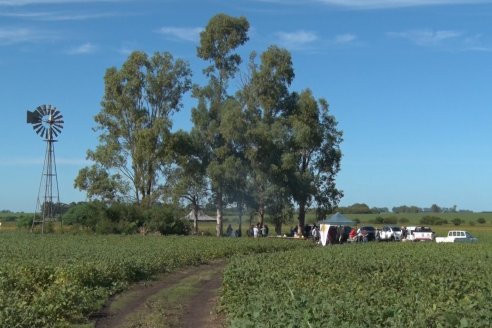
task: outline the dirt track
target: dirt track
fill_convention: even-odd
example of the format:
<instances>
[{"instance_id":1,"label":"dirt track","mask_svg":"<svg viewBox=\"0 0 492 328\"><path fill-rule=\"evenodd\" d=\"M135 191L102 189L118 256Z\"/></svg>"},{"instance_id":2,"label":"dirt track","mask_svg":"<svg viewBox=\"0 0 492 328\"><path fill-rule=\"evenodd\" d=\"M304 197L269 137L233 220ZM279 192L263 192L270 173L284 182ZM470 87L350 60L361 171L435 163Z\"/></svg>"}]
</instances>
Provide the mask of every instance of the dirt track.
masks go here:
<instances>
[{"instance_id":1,"label":"dirt track","mask_svg":"<svg viewBox=\"0 0 492 328\"><path fill-rule=\"evenodd\" d=\"M225 262L216 263L187 268L174 273L163 275L158 280L136 284L127 291L114 297L101 312L97 314L98 318L95 323L95 328L126 327L204 327L208 328L224 326L224 318L216 313L217 295L222 282L222 272ZM173 297L177 290L181 289L192 280L190 291L183 296Z\"/></svg>"}]
</instances>

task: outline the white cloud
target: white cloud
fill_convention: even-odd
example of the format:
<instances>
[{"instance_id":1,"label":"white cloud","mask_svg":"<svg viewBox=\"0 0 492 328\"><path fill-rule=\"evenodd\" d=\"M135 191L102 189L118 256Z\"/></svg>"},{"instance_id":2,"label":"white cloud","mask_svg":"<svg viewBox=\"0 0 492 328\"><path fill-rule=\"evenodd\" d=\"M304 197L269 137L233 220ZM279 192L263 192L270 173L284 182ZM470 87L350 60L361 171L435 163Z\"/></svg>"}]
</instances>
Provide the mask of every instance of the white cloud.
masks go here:
<instances>
[{"instance_id":1,"label":"white cloud","mask_svg":"<svg viewBox=\"0 0 492 328\"><path fill-rule=\"evenodd\" d=\"M281 44L287 47L296 48L307 45L311 44L319 39L315 32L303 31L302 29L301 31L291 32L277 32L276 34Z\"/></svg>"},{"instance_id":2,"label":"white cloud","mask_svg":"<svg viewBox=\"0 0 492 328\"><path fill-rule=\"evenodd\" d=\"M0 13L0 17L10 17L41 21L73 21L75 20L80 21L84 20L93 19L103 18L117 16L113 13L85 13L87 14L80 13L72 14L74 13L54 12L26 12L24 13Z\"/></svg>"},{"instance_id":3,"label":"white cloud","mask_svg":"<svg viewBox=\"0 0 492 328\"><path fill-rule=\"evenodd\" d=\"M338 35L335 37L334 42L336 44L346 44L353 43L357 38L357 36L353 34L347 33L348 34L344 34Z\"/></svg>"},{"instance_id":4,"label":"white cloud","mask_svg":"<svg viewBox=\"0 0 492 328\"><path fill-rule=\"evenodd\" d=\"M34 30L29 28L0 28L0 45L8 45L22 43L30 43L42 41L51 39L55 39L57 37L52 33L46 32L38 30Z\"/></svg>"},{"instance_id":5,"label":"white cloud","mask_svg":"<svg viewBox=\"0 0 492 328\"><path fill-rule=\"evenodd\" d=\"M33 165L38 166L43 165L45 160L44 158L39 157L37 158L6 158L0 159L0 166L29 166ZM61 165L65 166L76 166L89 165L93 163L86 159L76 158L56 158L56 164L57 166Z\"/></svg>"},{"instance_id":6,"label":"white cloud","mask_svg":"<svg viewBox=\"0 0 492 328\"><path fill-rule=\"evenodd\" d=\"M89 54L93 53L97 50L96 46L95 46L89 42L88 42L79 46L72 48L68 51L68 54L74 55L78 55Z\"/></svg>"},{"instance_id":7,"label":"white cloud","mask_svg":"<svg viewBox=\"0 0 492 328\"><path fill-rule=\"evenodd\" d=\"M68 4L76 3L99 2L125 2L134 1L132 0L0 0L0 6L22 6L26 5L49 4Z\"/></svg>"},{"instance_id":8,"label":"white cloud","mask_svg":"<svg viewBox=\"0 0 492 328\"><path fill-rule=\"evenodd\" d=\"M440 30L436 31L426 30L411 30L413 31L395 32L391 32L387 33L388 36L397 38L401 38L409 40L413 43L420 46L432 46L439 45L449 40L456 39L460 38L463 34L462 32L449 30Z\"/></svg>"},{"instance_id":9,"label":"white cloud","mask_svg":"<svg viewBox=\"0 0 492 328\"><path fill-rule=\"evenodd\" d=\"M315 0L315 1L331 5L350 8L357 9L382 9L389 8L412 7L420 6L439 5L471 4L486 3L492 3L492 0Z\"/></svg>"},{"instance_id":10,"label":"white cloud","mask_svg":"<svg viewBox=\"0 0 492 328\"><path fill-rule=\"evenodd\" d=\"M203 28L199 27L190 28L170 27L163 27L156 31L156 32L163 35L174 38L186 41L194 42L198 42L200 34L203 30Z\"/></svg>"}]
</instances>

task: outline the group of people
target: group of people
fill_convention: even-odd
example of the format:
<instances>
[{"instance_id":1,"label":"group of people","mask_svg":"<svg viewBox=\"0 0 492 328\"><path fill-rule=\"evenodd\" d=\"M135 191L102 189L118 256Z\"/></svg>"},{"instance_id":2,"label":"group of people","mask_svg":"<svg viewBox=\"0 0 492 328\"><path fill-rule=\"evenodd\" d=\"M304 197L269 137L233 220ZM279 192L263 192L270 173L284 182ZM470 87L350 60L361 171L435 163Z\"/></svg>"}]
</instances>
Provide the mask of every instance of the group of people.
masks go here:
<instances>
[{"instance_id":1,"label":"group of people","mask_svg":"<svg viewBox=\"0 0 492 328\"><path fill-rule=\"evenodd\" d=\"M269 233L269 229L267 225L266 224L260 225L260 223L255 224L257 225L251 225L247 232L248 236L251 237L257 238L260 237L267 237Z\"/></svg>"},{"instance_id":2,"label":"group of people","mask_svg":"<svg viewBox=\"0 0 492 328\"><path fill-rule=\"evenodd\" d=\"M233 229L231 224L229 224L226 230L226 236L231 237L240 237L241 235L241 234L240 230L235 230Z\"/></svg>"}]
</instances>

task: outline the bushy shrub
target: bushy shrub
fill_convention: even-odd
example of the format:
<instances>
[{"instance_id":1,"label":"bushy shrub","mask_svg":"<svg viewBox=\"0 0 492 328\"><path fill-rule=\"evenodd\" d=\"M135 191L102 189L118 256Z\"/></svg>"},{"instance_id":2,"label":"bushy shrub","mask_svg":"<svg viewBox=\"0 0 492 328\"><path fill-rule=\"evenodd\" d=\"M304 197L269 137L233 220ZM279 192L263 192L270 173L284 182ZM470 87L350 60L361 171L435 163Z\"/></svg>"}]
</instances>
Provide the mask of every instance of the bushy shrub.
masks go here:
<instances>
[{"instance_id":1,"label":"bushy shrub","mask_svg":"<svg viewBox=\"0 0 492 328\"><path fill-rule=\"evenodd\" d=\"M456 226L458 226L462 224L464 222L459 218L454 218L452 221L452 223Z\"/></svg>"},{"instance_id":2,"label":"bushy shrub","mask_svg":"<svg viewBox=\"0 0 492 328\"><path fill-rule=\"evenodd\" d=\"M400 222L398 223L404 224L408 223L410 220L407 218L403 217L398 220Z\"/></svg>"},{"instance_id":3,"label":"bushy shrub","mask_svg":"<svg viewBox=\"0 0 492 328\"><path fill-rule=\"evenodd\" d=\"M481 217L477 219L477 222L480 224L485 224L486 222L485 218Z\"/></svg>"},{"instance_id":4,"label":"bushy shrub","mask_svg":"<svg viewBox=\"0 0 492 328\"><path fill-rule=\"evenodd\" d=\"M24 214L20 216L17 221L16 224L18 228L30 228L32 225L34 216L32 215L24 215ZM39 213L37 216L39 217Z\"/></svg>"},{"instance_id":5,"label":"bushy shrub","mask_svg":"<svg viewBox=\"0 0 492 328\"><path fill-rule=\"evenodd\" d=\"M395 216L389 216L391 217L387 217L383 219L383 223L386 224L397 224L398 220L399 219Z\"/></svg>"},{"instance_id":6,"label":"bushy shrub","mask_svg":"<svg viewBox=\"0 0 492 328\"><path fill-rule=\"evenodd\" d=\"M441 225L446 224L449 222L445 219L439 218L441 217L426 215L428 216L425 216L420 219L420 223L423 225Z\"/></svg>"},{"instance_id":7,"label":"bushy shrub","mask_svg":"<svg viewBox=\"0 0 492 328\"><path fill-rule=\"evenodd\" d=\"M147 231L154 232L158 232L162 234L180 234L178 235L188 234L191 230L189 223L183 220L179 219L179 213L176 208L169 206L164 206L160 207L153 207L145 211L144 215L145 221L144 225Z\"/></svg>"},{"instance_id":8,"label":"bushy shrub","mask_svg":"<svg viewBox=\"0 0 492 328\"><path fill-rule=\"evenodd\" d=\"M87 203L80 203L73 206L69 208L69 209L62 217L64 224L73 225L80 225L86 227L95 232L96 232L98 223L106 218L106 207L103 203L99 202L89 202Z\"/></svg>"},{"instance_id":9,"label":"bushy shrub","mask_svg":"<svg viewBox=\"0 0 492 328\"><path fill-rule=\"evenodd\" d=\"M374 223L377 224L383 224L384 222L384 218L380 216L378 216L374 219Z\"/></svg>"},{"instance_id":10,"label":"bushy shrub","mask_svg":"<svg viewBox=\"0 0 492 328\"><path fill-rule=\"evenodd\" d=\"M179 210L171 205L157 206L146 209L134 204L114 203L110 207L100 202L89 202L74 205L63 216L64 224L73 225L80 225L100 234L133 234L141 232L158 232L162 234L189 234L190 228L188 223L179 219Z\"/></svg>"}]
</instances>

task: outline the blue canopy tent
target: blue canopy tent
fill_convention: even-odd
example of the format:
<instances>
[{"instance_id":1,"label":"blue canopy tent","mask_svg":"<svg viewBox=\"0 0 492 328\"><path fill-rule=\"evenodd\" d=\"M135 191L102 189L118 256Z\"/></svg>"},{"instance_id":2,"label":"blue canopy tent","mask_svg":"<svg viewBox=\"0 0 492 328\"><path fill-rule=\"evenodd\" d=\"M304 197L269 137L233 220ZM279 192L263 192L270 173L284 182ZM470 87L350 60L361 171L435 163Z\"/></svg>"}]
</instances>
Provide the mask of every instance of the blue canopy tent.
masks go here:
<instances>
[{"instance_id":1,"label":"blue canopy tent","mask_svg":"<svg viewBox=\"0 0 492 328\"><path fill-rule=\"evenodd\" d=\"M337 212L327 219L320 221L318 221L318 224L322 224L339 225L353 225L356 223L342 214L338 212Z\"/></svg>"},{"instance_id":2,"label":"blue canopy tent","mask_svg":"<svg viewBox=\"0 0 492 328\"><path fill-rule=\"evenodd\" d=\"M337 226L350 226L355 224L355 222L351 220L342 214L338 212L329 218L318 222L320 229L320 237L321 243L324 247L328 241L329 243L329 234L335 232ZM331 233L330 231L331 228Z\"/></svg>"}]
</instances>

